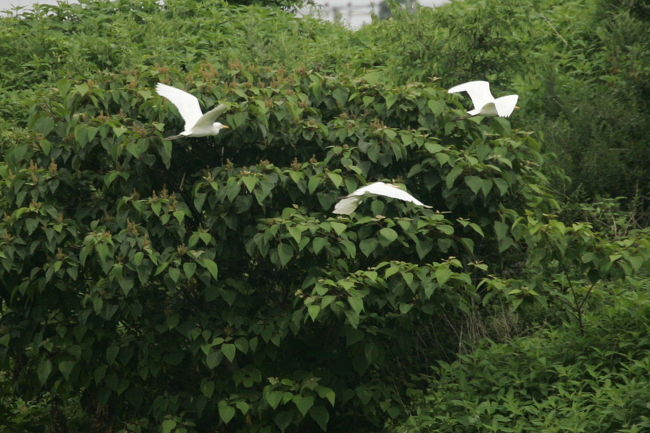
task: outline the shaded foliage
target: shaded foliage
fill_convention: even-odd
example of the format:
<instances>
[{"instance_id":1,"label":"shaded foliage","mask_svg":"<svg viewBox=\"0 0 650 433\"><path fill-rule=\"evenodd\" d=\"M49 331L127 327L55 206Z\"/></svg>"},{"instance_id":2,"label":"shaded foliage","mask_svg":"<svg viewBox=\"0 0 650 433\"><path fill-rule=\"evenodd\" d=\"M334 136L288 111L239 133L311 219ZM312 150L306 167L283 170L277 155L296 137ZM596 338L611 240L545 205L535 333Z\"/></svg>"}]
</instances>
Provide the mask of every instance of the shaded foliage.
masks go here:
<instances>
[{"instance_id":1,"label":"shaded foliage","mask_svg":"<svg viewBox=\"0 0 650 433\"><path fill-rule=\"evenodd\" d=\"M650 428L647 404L650 393L647 372L650 361L650 335L648 325L650 310L647 283L640 285L638 293L630 292L628 287L620 286L616 297L610 297L612 305L602 305L587 317L586 332L582 333L573 326L544 331L503 344L488 344L453 363L440 363L430 390L423 396L416 413L404 424L394 430L404 432L537 432L541 430L555 432L642 432Z\"/></svg>"}]
</instances>

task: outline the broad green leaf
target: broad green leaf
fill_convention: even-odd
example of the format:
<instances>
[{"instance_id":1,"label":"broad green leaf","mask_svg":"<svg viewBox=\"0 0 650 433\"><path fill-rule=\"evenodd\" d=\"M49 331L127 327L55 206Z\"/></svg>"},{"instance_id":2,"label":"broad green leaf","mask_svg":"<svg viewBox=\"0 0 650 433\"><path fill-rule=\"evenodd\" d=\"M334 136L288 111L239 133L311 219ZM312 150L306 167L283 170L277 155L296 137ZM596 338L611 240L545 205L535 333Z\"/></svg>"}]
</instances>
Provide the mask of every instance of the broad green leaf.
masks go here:
<instances>
[{"instance_id":1,"label":"broad green leaf","mask_svg":"<svg viewBox=\"0 0 650 433\"><path fill-rule=\"evenodd\" d=\"M500 221L495 221L494 225L495 233L496 235L498 240L504 239L507 233L509 228L508 225Z\"/></svg>"},{"instance_id":2,"label":"broad green leaf","mask_svg":"<svg viewBox=\"0 0 650 433\"><path fill-rule=\"evenodd\" d=\"M347 228L345 224L337 222L331 222L330 224L332 228L336 233L336 234L340 236L346 229Z\"/></svg>"},{"instance_id":3,"label":"broad green leaf","mask_svg":"<svg viewBox=\"0 0 650 433\"><path fill-rule=\"evenodd\" d=\"M37 368L37 374L39 381L41 384L45 384L45 383L49 376L52 370L52 365L51 360L47 359L46 360L42 360L39 364Z\"/></svg>"},{"instance_id":4,"label":"broad green leaf","mask_svg":"<svg viewBox=\"0 0 650 433\"><path fill-rule=\"evenodd\" d=\"M335 187L339 188L343 182L343 180L342 176L336 173L330 172L328 172L327 175L330 180L331 180Z\"/></svg>"},{"instance_id":5,"label":"broad green leaf","mask_svg":"<svg viewBox=\"0 0 650 433\"><path fill-rule=\"evenodd\" d=\"M141 139L129 142L126 147L127 151L136 158L138 158L145 152L146 152L149 146L147 140Z\"/></svg>"},{"instance_id":6,"label":"broad green leaf","mask_svg":"<svg viewBox=\"0 0 650 433\"><path fill-rule=\"evenodd\" d=\"M312 244L313 248L315 254L319 254L322 249L329 245L329 241L325 238L321 237L317 237L312 240Z\"/></svg>"},{"instance_id":7,"label":"broad green leaf","mask_svg":"<svg viewBox=\"0 0 650 433\"><path fill-rule=\"evenodd\" d=\"M448 281L452 274L452 272L449 268L445 266L441 266L436 269L434 273L439 285L443 285Z\"/></svg>"},{"instance_id":8,"label":"broad green leaf","mask_svg":"<svg viewBox=\"0 0 650 433\"><path fill-rule=\"evenodd\" d=\"M222 344L221 347L221 351L226 358L231 362L234 360L236 353L236 348L235 344Z\"/></svg>"},{"instance_id":9,"label":"broad green leaf","mask_svg":"<svg viewBox=\"0 0 650 433\"><path fill-rule=\"evenodd\" d=\"M266 401L271 407L271 408L275 410L277 408L283 397L283 392L277 391L272 390L267 392L266 389L264 393L264 398Z\"/></svg>"},{"instance_id":10,"label":"broad green leaf","mask_svg":"<svg viewBox=\"0 0 650 433\"><path fill-rule=\"evenodd\" d=\"M321 310L321 306L313 304L308 306L308 313L313 322L317 320L315 319L319 316L318 315Z\"/></svg>"},{"instance_id":11,"label":"broad green leaf","mask_svg":"<svg viewBox=\"0 0 650 433\"><path fill-rule=\"evenodd\" d=\"M246 186L249 192L253 192L254 189L258 182L258 178L254 176L243 176L242 179L243 182Z\"/></svg>"},{"instance_id":12,"label":"broad green leaf","mask_svg":"<svg viewBox=\"0 0 650 433\"><path fill-rule=\"evenodd\" d=\"M278 254L280 261L281 266L284 267L291 259L293 257L294 251L293 247L290 244L280 243L277 248Z\"/></svg>"},{"instance_id":13,"label":"broad green leaf","mask_svg":"<svg viewBox=\"0 0 650 433\"><path fill-rule=\"evenodd\" d=\"M321 405L318 405L311 408L309 414L316 422L323 431L327 431L327 426L329 419L329 413L325 407Z\"/></svg>"},{"instance_id":14,"label":"broad green leaf","mask_svg":"<svg viewBox=\"0 0 650 433\"><path fill-rule=\"evenodd\" d=\"M388 243L392 243L394 241L398 238L398 235L396 231L390 228L384 228L379 231L380 236L388 241Z\"/></svg>"},{"instance_id":15,"label":"broad green leaf","mask_svg":"<svg viewBox=\"0 0 650 433\"><path fill-rule=\"evenodd\" d=\"M363 309L363 299L359 296L349 296L348 299L349 304L356 313L360 313Z\"/></svg>"},{"instance_id":16,"label":"broad green leaf","mask_svg":"<svg viewBox=\"0 0 650 433\"><path fill-rule=\"evenodd\" d=\"M218 404L218 409L219 415L222 421L227 424L231 421L234 416L236 412L235 408L229 405L225 400L221 400Z\"/></svg>"},{"instance_id":17,"label":"broad green leaf","mask_svg":"<svg viewBox=\"0 0 650 433\"><path fill-rule=\"evenodd\" d=\"M465 183L469 186L470 190L475 194L478 194L483 184L483 179L479 177L475 176L466 176L464 179Z\"/></svg>"},{"instance_id":18,"label":"broad green leaf","mask_svg":"<svg viewBox=\"0 0 650 433\"><path fill-rule=\"evenodd\" d=\"M164 420L162 424L162 433L171 433L175 428L177 424L178 423L174 420Z\"/></svg>"},{"instance_id":19,"label":"broad green leaf","mask_svg":"<svg viewBox=\"0 0 650 433\"><path fill-rule=\"evenodd\" d=\"M314 403L314 396L308 396L296 395L292 398L294 403L302 415L306 416L308 412L312 407Z\"/></svg>"},{"instance_id":20,"label":"broad green leaf","mask_svg":"<svg viewBox=\"0 0 650 433\"><path fill-rule=\"evenodd\" d=\"M208 399L212 397L215 388L215 384L213 381L207 380L202 380L200 386L202 394Z\"/></svg>"},{"instance_id":21,"label":"broad green leaf","mask_svg":"<svg viewBox=\"0 0 650 433\"><path fill-rule=\"evenodd\" d=\"M203 258L199 259L199 264L201 264L204 268L208 270L213 279L217 280L218 276L218 267L216 263L214 261L207 258Z\"/></svg>"},{"instance_id":22,"label":"broad green leaf","mask_svg":"<svg viewBox=\"0 0 650 433\"><path fill-rule=\"evenodd\" d=\"M369 239L364 239L359 245L360 250L361 250L366 257L369 257L375 249L376 249L378 245L378 241L374 238L367 238Z\"/></svg>"},{"instance_id":23,"label":"broad green leaf","mask_svg":"<svg viewBox=\"0 0 650 433\"><path fill-rule=\"evenodd\" d=\"M69 380L69 377L76 362L74 361L66 360L68 361L63 361L59 362L58 366L59 370L62 374L66 380Z\"/></svg>"}]
</instances>

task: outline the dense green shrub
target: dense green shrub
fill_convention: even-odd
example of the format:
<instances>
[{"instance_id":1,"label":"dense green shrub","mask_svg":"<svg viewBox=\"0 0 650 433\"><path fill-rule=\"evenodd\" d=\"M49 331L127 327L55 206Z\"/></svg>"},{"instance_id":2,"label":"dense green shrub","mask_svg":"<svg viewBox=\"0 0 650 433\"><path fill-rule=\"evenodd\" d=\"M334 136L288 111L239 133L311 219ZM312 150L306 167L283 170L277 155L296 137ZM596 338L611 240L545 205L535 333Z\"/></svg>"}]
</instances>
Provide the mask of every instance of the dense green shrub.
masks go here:
<instances>
[{"instance_id":1,"label":"dense green shrub","mask_svg":"<svg viewBox=\"0 0 650 433\"><path fill-rule=\"evenodd\" d=\"M403 432L518 432L585 432L641 432L650 430L650 382L647 375L650 363L650 299L646 282L637 294L619 286L615 297L607 298L611 305L605 305L588 315L584 333L570 325L553 330L540 331L531 336L518 338L505 344L488 344L453 363L439 363L429 391L420 397L420 404L410 419L396 430Z\"/></svg>"},{"instance_id":2,"label":"dense green shrub","mask_svg":"<svg viewBox=\"0 0 650 433\"><path fill-rule=\"evenodd\" d=\"M1 401L3 428L60 431L178 432L377 431L387 418L403 417L408 391L435 360L453 358L467 318L497 298L524 309L529 303L518 273L524 269L557 279L559 262L573 266L566 279L621 277L638 271L647 256L643 241L636 248L603 239L586 224L566 225L551 213L559 207L549 191L540 144L531 132L513 128L505 119L454 121L464 106L442 86L445 81L402 83L372 61L367 36L265 7L236 7L219 1L200 8L195 0L124 0L38 8L32 13L4 18L0 33L0 109L2 113L0 180L0 361L9 398ZM171 105L152 90L160 80L197 94L205 108L224 101L230 108L222 120L232 128L215 138L168 141L162 138L179 131L183 123ZM375 179L402 183L434 211L389 200L369 199L350 217L331 215L334 203L343 195ZM559 289L535 294L536 300L557 297ZM498 65L488 54L475 63Z\"/></svg>"},{"instance_id":3,"label":"dense green shrub","mask_svg":"<svg viewBox=\"0 0 650 433\"><path fill-rule=\"evenodd\" d=\"M46 397L53 408L75 404L95 430L207 431L216 427L230 431L314 430L373 431L388 417L400 416L409 371L424 370L430 361L452 351L457 339L449 325L459 322L477 295L476 284L487 263L500 266L494 222L535 205L538 211L551 208L537 142L526 132L512 130L505 120L453 122L458 113L456 99L435 85L386 86L372 73L361 78L328 75L336 59L329 64L317 53L280 57L269 49L304 50L313 43L291 34L309 32L307 24L266 9L221 8L198 10L190 0L177 0L159 8L152 2L87 2L83 7L67 6L8 21L7 33L24 34L28 49L6 46L17 55L37 59L35 44L44 37L52 40L34 75L16 75L8 94L30 109L26 123L18 110L3 140L4 163L0 166L0 271L3 327L2 358L22 399ZM182 122L170 104L152 91L158 80L180 86L199 96L206 107L222 100L232 106L223 121L232 128L215 139L162 140L164 136L178 131ZM437 210L424 210L389 201L369 200L352 217L335 217L330 212L337 198L374 179L398 181ZM433 347L419 347L424 334L414 328L437 329ZM106 34L93 34L106 20ZM66 40L66 32L75 32L75 43ZM320 71L295 67L301 62ZM136 15L142 26L130 25Z\"/></svg>"}]
</instances>

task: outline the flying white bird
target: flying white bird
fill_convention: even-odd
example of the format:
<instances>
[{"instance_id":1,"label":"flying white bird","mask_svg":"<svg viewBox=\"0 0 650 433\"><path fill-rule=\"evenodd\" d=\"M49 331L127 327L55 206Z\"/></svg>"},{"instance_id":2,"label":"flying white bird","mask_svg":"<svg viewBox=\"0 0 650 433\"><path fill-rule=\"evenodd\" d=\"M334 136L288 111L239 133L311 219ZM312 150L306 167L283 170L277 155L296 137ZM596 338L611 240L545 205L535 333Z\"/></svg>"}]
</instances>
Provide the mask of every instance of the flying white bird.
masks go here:
<instances>
[{"instance_id":1,"label":"flying white bird","mask_svg":"<svg viewBox=\"0 0 650 433\"><path fill-rule=\"evenodd\" d=\"M210 136L219 134L220 130L229 127L218 122L215 122L216 118L224 112L228 107L224 104L220 104L213 109L203 114L200 107L198 99L194 96L180 89L160 83L156 86L157 93L167 99L175 105L185 122L184 131L178 135L166 137L167 140L172 140L184 137L199 137Z\"/></svg>"},{"instance_id":2,"label":"flying white bird","mask_svg":"<svg viewBox=\"0 0 650 433\"><path fill-rule=\"evenodd\" d=\"M469 117L478 115L491 116L509 117L515 108L518 98L516 94L504 96L499 98L494 98L490 91L490 84L486 81L471 81L455 86L448 90L449 93L456 93L464 91L468 93L474 105L474 110L468 111Z\"/></svg>"},{"instance_id":3,"label":"flying white bird","mask_svg":"<svg viewBox=\"0 0 650 433\"><path fill-rule=\"evenodd\" d=\"M428 208L432 207L424 204L407 192L395 185L382 182L376 182L367 185L356 190L336 203L333 213L338 214L343 214L348 215L354 212L364 197L376 195L389 197L413 203Z\"/></svg>"}]
</instances>

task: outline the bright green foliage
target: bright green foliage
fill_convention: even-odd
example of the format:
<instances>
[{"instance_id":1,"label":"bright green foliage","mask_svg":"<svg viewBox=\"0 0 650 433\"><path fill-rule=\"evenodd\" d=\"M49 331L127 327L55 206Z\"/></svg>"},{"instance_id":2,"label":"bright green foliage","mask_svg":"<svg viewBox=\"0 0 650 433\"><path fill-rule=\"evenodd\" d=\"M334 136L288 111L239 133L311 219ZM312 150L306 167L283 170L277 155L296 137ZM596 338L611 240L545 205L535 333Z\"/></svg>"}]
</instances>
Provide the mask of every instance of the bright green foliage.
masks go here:
<instances>
[{"instance_id":1,"label":"bright green foliage","mask_svg":"<svg viewBox=\"0 0 650 433\"><path fill-rule=\"evenodd\" d=\"M41 8L20 18L5 18L0 31L1 110L3 114L0 172L0 363L10 378L0 383L21 398L7 404L7 427L16 430L25 426L23 401L47 402L51 431L67 431L55 420L67 417L69 431L174 432L377 431L385 421L405 415L404 399L419 373L456 350L464 318L505 298L521 309L529 297L550 304L564 298L581 324L590 283L627 276L639 271L648 257L645 241L605 240L587 224L560 223L551 213L559 207L549 191L540 144L532 133L513 128L507 119L454 120L465 108L439 82L402 84L358 54L368 40L331 25L299 20L275 8L234 6L216 1L202 8L193 0L125 0ZM231 107L220 120L231 127L216 137L167 141L162 137L179 132L183 123L175 108L153 90L160 81L196 94L205 110L222 101ZM340 197L371 181L399 182L432 210L385 198L367 198L350 217L330 213ZM524 285L521 272L537 276ZM32 412L45 419L41 405Z\"/></svg>"},{"instance_id":2,"label":"bright green foliage","mask_svg":"<svg viewBox=\"0 0 650 433\"><path fill-rule=\"evenodd\" d=\"M418 410L396 432L456 432L461 433L508 432L525 433L550 432L603 433L648 431L650 424L647 405L650 398L650 381L647 374L650 362L650 301L647 283L640 294L618 291L612 305L604 306L587 317L584 333L574 326L540 332L532 336L519 338L507 344L488 344L453 363L440 363L430 390L422 399Z\"/></svg>"},{"instance_id":3,"label":"bright green foliage","mask_svg":"<svg viewBox=\"0 0 650 433\"><path fill-rule=\"evenodd\" d=\"M212 48L169 36L154 42L148 31L161 35L165 20L197 28L217 16L227 16L229 29L267 15L267 10L218 8L200 12L181 0L160 9L148 2L116 2L113 23L123 23L136 12L145 24L140 30L117 26L137 42L127 45L122 34L101 39L102 47L116 47L104 60L94 57L100 51L86 32L111 5L90 3L87 10L67 6L59 11L75 17L92 56L68 46L69 63L41 66L42 76L16 81L12 95L22 95L30 109L25 130L14 128L4 141L5 160L0 167L0 276L4 306L2 361L18 367L13 378L26 397L48 392L64 401L76 401L90 424L107 429L154 429L168 432L221 430L234 431L376 430L386 417L399 417L408 373L426 369L428 360L453 350L455 337L449 325L462 317L478 294L475 285L485 262L498 264L498 245L494 240L494 223L507 215L522 215L527 206L550 210L537 142L527 133L511 129L507 120L454 122L459 110L445 90L436 85L385 86L372 74L358 78L302 69L287 71L267 54L267 67L240 62L212 64L201 57ZM177 132L183 124L175 109L152 90L158 80L181 87L198 96L206 109L219 101L231 105L222 121L232 128L215 138L168 141L161 137ZM338 198L375 179L400 182L434 211L390 200L368 198L350 218L330 214ZM66 26L57 14L24 21L48 27ZM418 347L427 327L435 327L439 346ZM230 34L232 48L245 41Z\"/></svg>"},{"instance_id":4,"label":"bright green foliage","mask_svg":"<svg viewBox=\"0 0 650 433\"><path fill-rule=\"evenodd\" d=\"M11 331L6 343L8 354L25 366L17 379L32 390L49 389L67 397L82 391L85 411L106 413L107 424L142 416L161 421L170 414L201 429L220 420L230 428L254 430L273 424L283 430L293 425L343 426L400 414L397 389L383 384L397 358L414 349L418 337L411 329L441 312L466 311L475 289L467 263L478 258L490 261L497 252L482 238L502 212L516 214L521 203L539 203L540 158L529 135L509 130L507 122L455 123L443 89L421 86L391 88L361 80L340 80L314 73L283 75L280 71L248 69L226 71L233 79L227 87L208 76L195 83L185 78L183 84L204 101L227 100L233 107L223 121L233 129L217 138L172 143L161 138L180 127L180 118L151 90L157 80L169 81L175 74L144 68L119 74L98 74L84 83L61 80L33 110L28 124L37 134L12 144L1 167L3 212L0 274L9 311L2 318ZM335 217L330 212L337 198L375 179L401 179L414 194L447 214L384 200L367 200L352 217ZM254 76L257 86L242 81Z\"/></svg>"}]
</instances>

